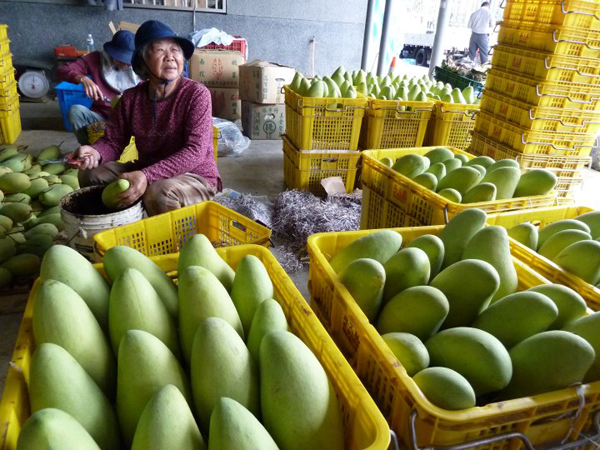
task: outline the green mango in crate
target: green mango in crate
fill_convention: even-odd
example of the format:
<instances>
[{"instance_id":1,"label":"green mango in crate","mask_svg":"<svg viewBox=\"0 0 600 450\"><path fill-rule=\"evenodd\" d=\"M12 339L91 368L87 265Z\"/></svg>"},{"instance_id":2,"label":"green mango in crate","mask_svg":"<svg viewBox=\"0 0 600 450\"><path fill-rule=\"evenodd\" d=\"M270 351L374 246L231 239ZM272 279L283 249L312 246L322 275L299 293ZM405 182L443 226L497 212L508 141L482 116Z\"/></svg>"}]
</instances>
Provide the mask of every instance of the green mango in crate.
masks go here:
<instances>
[{"instance_id":1,"label":"green mango in crate","mask_svg":"<svg viewBox=\"0 0 600 450\"><path fill-rule=\"evenodd\" d=\"M399 332L394 332L381 335L383 340L406 371L408 375L412 377L418 372L428 367L430 359L426 348L419 338L409 333Z\"/></svg>"},{"instance_id":2,"label":"green mango in crate","mask_svg":"<svg viewBox=\"0 0 600 450\"><path fill-rule=\"evenodd\" d=\"M112 283L128 268L134 268L142 273L151 284L158 294L172 317L177 318L179 313L179 304L177 288L169 276L155 263L147 257L135 249L125 246L120 245L111 248L107 250L104 256L104 267Z\"/></svg>"},{"instance_id":3,"label":"green mango in crate","mask_svg":"<svg viewBox=\"0 0 600 450\"><path fill-rule=\"evenodd\" d=\"M174 386L169 384L161 388L154 394L145 407L139 420L133 440L131 450L156 450L170 448L181 450L206 450L206 445L196 423L191 410L182 393Z\"/></svg>"},{"instance_id":4,"label":"green mango in crate","mask_svg":"<svg viewBox=\"0 0 600 450\"><path fill-rule=\"evenodd\" d=\"M206 319L210 317L218 317L228 322L243 339L244 331L238 312L227 291L215 276L206 268L195 266L189 266L179 273L179 331L182 350L185 359L188 364L191 360L193 340L198 326Z\"/></svg>"},{"instance_id":5,"label":"green mango in crate","mask_svg":"<svg viewBox=\"0 0 600 450\"><path fill-rule=\"evenodd\" d=\"M443 367L430 367L416 374L413 379L428 400L433 404L441 408L448 410L458 410L470 408L476 406L476 397L473 389L467 379L454 370Z\"/></svg>"},{"instance_id":6,"label":"green mango in crate","mask_svg":"<svg viewBox=\"0 0 600 450\"><path fill-rule=\"evenodd\" d=\"M513 227L508 230L508 235L512 238L518 242L535 251L538 247L538 231L537 227L530 223L526 222Z\"/></svg>"},{"instance_id":7,"label":"green mango in crate","mask_svg":"<svg viewBox=\"0 0 600 450\"><path fill-rule=\"evenodd\" d=\"M197 234L184 243L181 249L178 265L178 272L181 273L187 268L193 266L200 266L212 272L230 293L235 274L234 270L220 257L210 241L204 234Z\"/></svg>"},{"instance_id":8,"label":"green mango in crate","mask_svg":"<svg viewBox=\"0 0 600 450\"><path fill-rule=\"evenodd\" d=\"M116 408L125 441L130 445L133 440L138 422L147 404L157 392L167 385L173 385L181 392L188 404L192 404L192 396L188 379L179 362L169 349L157 338L151 334L140 330L128 330L122 338L119 346L117 370L117 385Z\"/></svg>"},{"instance_id":9,"label":"green mango in crate","mask_svg":"<svg viewBox=\"0 0 600 450\"><path fill-rule=\"evenodd\" d=\"M570 219L564 219L547 225L543 228L539 230L538 237L538 249L542 247L546 241L552 236L557 233L564 230L573 229L583 231L589 234L591 230L584 222L578 220Z\"/></svg>"},{"instance_id":10,"label":"green mango in crate","mask_svg":"<svg viewBox=\"0 0 600 450\"><path fill-rule=\"evenodd\" d=\"M479 314L486 309L500 285L500 277L492 265L484 261L468 259L455 263L443 270L431 281L430 286L440 290L445 296L450 306L448 314L442 325L442 329L464 326L470 326Z\"/></svg>"},{"instance_id":11,"label":"green mango in crate","mask_svg":"<svg viewBox=\"0 0 600 450\"><path fill-rule=\"evenodd\" d=\"M202 322L197 329L194 338L191 359L191 374L193 395L196 413L199 419L200 429L208 431L211 415L220 398L227 397L237 401L255 415L260 415L259 397L260 399L258 369L242 339L234 328L227 322L217 317L210 317Z\"/></svg>"},{"instance_id":12,"label":"green mango in crate","mask_svg":"<svg viewBox=\"0 0 600 450\"><path fill-rule=\"evenodd\" d=\"M468 327L456 327L439 332L426 342L426 346L429 353L431 366L446 367L456 371L466 378L478 396L503 389L508 385L513 374L513 369L509 353L499 340L485 331Z\"/></svg>"},{"instance_id":13,"label":"green mango in crate","mask_svg":"<svg viewBox=\"0 0 600 450\"><path fill-rule=\"evenodd\" d=\"M63 283L52 280L46 280L40 286L35 299L33 314L33 332L36 344L51 343L58 345L66 350L74 358L101 389L109 399L114 398L116 386L116 363L106 336L92 313L82 298L72 289Z\"/></svg>"},{"instance_id":14,"label":"green mango in crate","mask_svg":"<svg viewBox=\"0 0 600 450\"><path fill-rule=\"evenodd\" d=\"M60 448L66 450L101 450L94 440L81 424L70 415L65 412L55 408L47 408L39 411L30 416L26 421L19 434L17 445L17 450L35 449L39 449L43 448L48 449Z\"/></svg>"},{"instance_id":15,"label":"green mango in crate","mask_svg":"<svg viewBox=\"0 0 600 450\"><path fill-rule=\"evenodd\" d=\"M330 264L333 270L338 274L349 264L353 261L360 258L371 258L383 264L389 260L392 256L398 252L402 243L402 236L397 232L390 230L382 230L359 238L351 243L340 251L331 259Z\"/></svg>"},{"instance_id":16,"label":"green mango in crate","mask_svg":"<svg viewBox=\"0 0 600 450\"><path fill-rule=\"evenodd\" d=\"M278 450L279 448L268 432L255 416L242 405L236 401L225 397L219 399L212 413L210 421L210 433L209 450L233 449L244 450L260 449L263 450Z\"/></svg>"},{"instance_id":17,"label":"green mango in crate","mask_svg":"<svg viewBox=\"0 0 600 450\"><path fill-rule=\"evenodd\" d=\"M397 332L409 333L425 341L437 332L448 315L449 305L447 298L440 290L430 286L415 286L402 291L391 299L382 310L377 323L377 329L382 334Z\"/></svg>"},{"instance_id":18,"label":"green mango in crate","mask_svg":"<svg viewBox=\"0 0 600 450\"><path fill-rule=\"evenodd\" d=\"M114 354L118 355L119 344L127 331L134 329L146 331L161 340L176 357L180 356L179 336L176 329L176 325L160 298L150 283L138 270L131 268L123 271L114 282L110 293L109 312L109 334Z\"/></svg>"},{"instance_id":19,"label":"green mango in crate","mask_svg":"<svg viewBox=\"0 0 600 450\"><path fill-rule=\"evenodd\" d=\"M382 264L375 260L368 258L360 258L347 265L339 274L340 280L355 301L371 322L375 320L381 308L383 300L383 292L386 280L386 273Z\"/></svg>"},{"instance_id":20,"label":"green mango in crate","mask_svg":"<svg viewBox=\"0 0 600 450\"><path fill-rule=\"evenodd\" d=\"M472 325L475 328L481 329L491 334L501 341L508 350L520 342L538 333L545 331L558 317L558 309L554 302L544 295L533 291L524 291L515 293L504 297L491 305L480 314Z\"/></svg>"},{"instance_id":21,"label":"green mango in crate","mask_svg":"<svg viewBox=\"0 0 600 450\"><path fill-rule=\"evenodd\" d=\"M48 408L55 408L66 412L79 422L98 444L102 449L115 448L120 448L119 425L113 407L105 395L92 378L74 358L63 348L52 343L44 343L37 347L32 357L30 374L29 395L32 413Z\"/></svg>"},{"instance_id":22,"label":"green mango in crate","mask_svg":"<svg viewBox=\"0 0 600 450\"><path fill-rule=\"evenodd\" d=\"M559 329L569 322L576 320L584 315L587 307L583 297L569 287L557 284L547 284L531 287L528 291L536 292L544 295L551 299L556 305L558 309L558 315L554 322L549 327L549 329Z\"/></svg>"},{"instance_id":23,"label":"green mango in crate","mask_svg":"<svg viewBox=\"0 0 600 450\"><path fill-rule=\"evenodd\" d=\"M518 277L510 250L510 246L506 229L499 226L489 226L478 231L469 241L463 253L462 259L475 259L485 261L491 264L496 270L500 278L500 285L497 291L492 298L491 302L493 303L499 299L516 292L518 285Z\"/></svg>"},{"instance_id":24,"label":"green mango in crate","mask_svg":"<svg viewBox=\"0 0 600 450\"><path fill-rule=\"evenodd\" d=\"M544 169L534 169L521 175L521 176L514 192L513 197L521 197L543 195L549 194L554 188L558 182L558 178L554 173Z\"/></svg>"},{"instance_id":25,"label":"green mango in crate","mask_svg":"<svg viewBox=\"0 0 600 450\"><path fill-rule=\"evenodd\" d=\"M51 280L59 281L71 287L86 303L96 318L103 330L108 331L108 314L110 287L108 283L89 261L72 248L62 245L53 245L44 256L41 267L40 276L40 281Z\"/></svg>"},{"instance_id":26,"label":"green mango in crate","mask_svg":"<svg viewBox=\"0 0 600 450\"><path fill-rule=\"evenodd\" d=\"M291 333L283 331L274 331L264 337L260 349L260 391L261 409L264 426L281 448L292 449L317 449L340 450L344 448L344 429L341 411L338 399L325 371L319 361L307 346L297 337ZM296 405L291 409L288 405Z\"/></svg>"},{"instance_id":27,"label":"green mango in crate","mask_svg":"<svg viewBox=\"0 0 600 450\"><path fill-rule=\"evenodd\" d=\"M510 356L513 368L513 375L509 385L501 394L502 398L509 399L535 395L564 389L582 381L595 360L595 353L593 347L583 338L573 333L559 330L553 330L537 334L521 342L510 350Z\"/></svg>"},{"instance_id":28,"label":"green mango in crate","mask_svg":"<svg viewBox=\"0 0 600 450\"><path fill-rule=\"evenodd\" d=\"M259 363L259 354L261 341L269 332L279 330L288 331L288 324L283 310L278 302L272 299L268 299L261 303L257 309L251 324L250 331L248 335L247 344L248 349L255 362Z\"/></svg>"}]
</instances>

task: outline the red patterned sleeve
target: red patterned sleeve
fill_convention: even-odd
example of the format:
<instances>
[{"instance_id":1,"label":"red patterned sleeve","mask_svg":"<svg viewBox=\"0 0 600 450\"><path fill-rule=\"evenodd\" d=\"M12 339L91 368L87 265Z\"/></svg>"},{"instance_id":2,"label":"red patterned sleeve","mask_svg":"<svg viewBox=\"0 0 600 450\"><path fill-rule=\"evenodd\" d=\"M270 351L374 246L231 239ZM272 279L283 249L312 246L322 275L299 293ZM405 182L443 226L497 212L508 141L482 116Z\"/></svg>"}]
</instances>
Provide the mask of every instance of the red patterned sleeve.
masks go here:
<instances>
[{"instance_id":1,"label":"red patterned sleeve","mask_svg":"<svg viewBox=\"0 0 600 450\"><path fill-rule=\"evenodd\" d=\"M212 176L214 168L214 160L212 142L212 105L209 91L199 85L187 101L188 109L184 117L186 141L183 147L161 161L142 169L149 183L162 179L170 178L184 173L191 172L199 167L207 167L203 171Z\"/></svg>"}]
</instances>

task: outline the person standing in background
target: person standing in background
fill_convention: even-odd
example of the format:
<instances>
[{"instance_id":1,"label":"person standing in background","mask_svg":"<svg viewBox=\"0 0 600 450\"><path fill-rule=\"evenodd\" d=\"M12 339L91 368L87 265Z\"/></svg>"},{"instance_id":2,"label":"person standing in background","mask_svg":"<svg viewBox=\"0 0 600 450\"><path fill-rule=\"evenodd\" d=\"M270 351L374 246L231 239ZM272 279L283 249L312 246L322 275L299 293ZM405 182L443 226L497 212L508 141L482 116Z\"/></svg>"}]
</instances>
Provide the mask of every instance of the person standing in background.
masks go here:
<instances>
[{"instance_id":1,"label":"person standing in background","mask_svg":"<svg viewBox=\"0 0 600 450\"><path fill-rule=\"evenodd\" d=\"M135 47L134 42L134 34L128 31L120 30L113 37L111 41L106 42L103 46L103 51L95 51L87 54L75 61L57 68L57 77L62 81L83 85L87 97L93 100L91 108L80 105L73 105L68 112L68 120L80 145L88 144L87 126L93 123L108 120L111 113L111 100L124 91L137 85L141 81L130 66Z\"/></svg>"},{"instance_id":2,"label":"person standing in background","mask_svg":"<svg viewBox=\"0 0 600 450\"><path fill-rule=\"evenodd\" d=\"M468 25L472 32L469 45L469 58L473 61L475 61L477 51L479 48L480 60L481 64L485 64L488 60L489 44L489 36L494 26L494 22L493 20L489 2L486 1L482 3L480 8L471 15L469 20Z\"/></svg>"}]
</instances>

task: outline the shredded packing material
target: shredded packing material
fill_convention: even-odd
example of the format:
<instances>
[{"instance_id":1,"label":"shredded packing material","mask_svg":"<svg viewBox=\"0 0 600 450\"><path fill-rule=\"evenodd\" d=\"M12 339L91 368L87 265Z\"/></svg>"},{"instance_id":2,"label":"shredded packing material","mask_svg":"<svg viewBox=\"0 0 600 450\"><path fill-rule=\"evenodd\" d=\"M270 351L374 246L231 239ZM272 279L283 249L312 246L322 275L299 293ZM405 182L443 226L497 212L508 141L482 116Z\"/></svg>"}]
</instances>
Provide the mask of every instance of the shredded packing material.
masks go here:
<instances>
[{"instance_id":1,"label":"shredded packing material","mask_svg":"<svg viewBox=\"0 0 600 450\"><path fill-rule=\"evenodd\" d=\"M315 233L359 230L360 224L361 198L361 190L351 194L333 195L325 200L305 191L289 190L278 194L273 207L261 198L245 194L215 197L215 201L235 211L272 229L276 246L274 253L282 266L287 273L293 273L308 267L309 260L306 246L308 237Z\"/></svg>"},{"instance_id":2,"label":"shredded packing material","mask_svg":"<svg viewBox=\"0 0 600 450\"><path fill-rule=\"evenodd\" d=\"M360 203L355 200L359 198L359 194L350 194L354 199L345 200L340 196L336 196L335 200L325 201L308 192L295 190L288 190L278 195L275 200L272 232L283 242L282 254L288 253L280 261L286 272L292 273L308 266L308 257L306 245L308 237L313 234L323 232L346 231L358 230L360 226Z\"/></svg>"}]
</instances>

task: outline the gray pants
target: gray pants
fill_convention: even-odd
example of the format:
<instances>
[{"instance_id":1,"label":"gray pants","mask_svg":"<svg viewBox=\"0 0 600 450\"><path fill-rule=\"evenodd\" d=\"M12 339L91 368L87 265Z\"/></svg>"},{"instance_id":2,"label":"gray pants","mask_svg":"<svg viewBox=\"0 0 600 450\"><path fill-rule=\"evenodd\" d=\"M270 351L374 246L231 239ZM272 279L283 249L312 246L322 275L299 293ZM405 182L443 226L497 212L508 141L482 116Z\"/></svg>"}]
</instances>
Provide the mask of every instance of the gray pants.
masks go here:
<instances>
[{"instance_id":1,"label":"gray pants","mask_svg":"<svg viewBox=\"0 0 600 450\"><path fill-rule=\"evenodd\" d=\"M87 131L87 126L93 123L107 120L103 116L90 110L90 109L82 105L74 105L69 109L67 117L68 121L71 126L78 141L82 145L88 145L89 143Z\"/></svg>"},{"instance_id":2,"label":"gray pants","mask_svg":"<svg viewBox=\"0 0 600 450\"><path fill-rule=\"evenodd\" d=\"M186 173L172 178L159 180L149 184L141 200L148 215L152 216L194 204L202 201L211 200L217 191L202 177L196 174ZM91 170L79 170L79 177L80 187L85 187L95 185L105 185L116 180L122 173L140 170L135 162L125 163L109 162Z\"/></svg>"},{"instance_id":3,"label":"gray pants","mask_svg":"<svg viewBox=\"0 0 600 450\"><path fill-rule=\"evenodd\" d=\"M476 52L478 48L480 52L480 59L481 65L488 61L489 43L489 38L488 34L484 34L472 33L470 38L469 49L469 57L473 62L476 57Z\"/></svg>"}]
</instances>

